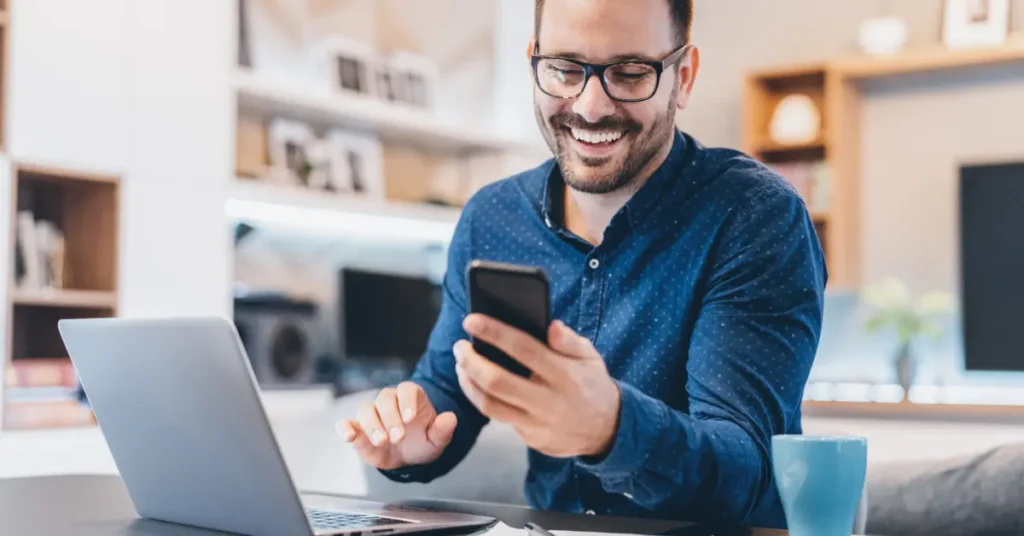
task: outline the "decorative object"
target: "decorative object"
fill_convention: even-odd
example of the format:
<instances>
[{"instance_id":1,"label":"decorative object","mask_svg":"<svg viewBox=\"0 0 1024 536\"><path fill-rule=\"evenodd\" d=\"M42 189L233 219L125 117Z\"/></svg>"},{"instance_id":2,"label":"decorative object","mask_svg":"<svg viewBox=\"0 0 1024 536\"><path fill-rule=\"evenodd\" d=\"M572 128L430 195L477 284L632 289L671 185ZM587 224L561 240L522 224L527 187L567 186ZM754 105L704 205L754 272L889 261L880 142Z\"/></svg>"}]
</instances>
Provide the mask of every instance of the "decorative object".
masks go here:
<instances>
[{"instance_id":1,"label":"decorative object","mask_svg":"<svg viewBox=\"0 0 1024 536\"><path fill-rule=\"evenodd\" d=\"M945 0L943 39L946 46L953 49L993 46L1002 45L1008 37L1010 5L1009 0Z\"/></svg>"},{"instance_id":2,"label":"decorative object","mask_svg":"<svg viewBox=\"0 0 1024 536\"><path fill-rule=\"evenodd\" d=\"M341 91L364 95L374 95L378 93L376 82L374 78L375 66L375 52L372 46L359 41L341 36L334 36L327 41L326 45L333 87Z\"/></svg>"},{"instance_id":3,"label":"decorative object","mask_svg":"<svg viewBox=\"0 0 1024 536\"><path fill-rule=\"evenodd\" d=\"M422 108L432 108L434 100L434 93L439 75L437 67L427 58L421 55L405 51L401 51L392 54L383 62L381 68L388 72L384 79L388 82L386 99Z\"/></svg>"},{"instance_id":4,"label":"decorative object","mask_svg":"<svg viewBox=\"0 0 1024 536\"><path fill-rule=\"evenodd\" d=\"M268 135L269 139L269 152L271 169L268 178L271 182L296 185L306 183L311 171L311 167L307 153L309 146L314 140L313 130L306 124L290 120L280 119L275 119L270 122Z\"/></svg>"},{"instance_id":5,"label":"decorative object","mask_svg":"<svg viewBox=\"0 0 1024 536\"><path fill-rule=\"evenodd\" d=\"M821 113L814 101L809 95L796 93L783 97L775 108L773 112L770 128L770 138L776 143L787 145L807 144L812 142L819 137L822 121Z\"/></svg>"},{"instance_id":6,"label":"decorative object","mask_svg":"<svg viewBox=\"0 0 1024 536\"><path fill-rule=\"evenodd\" d=\"M859 44L863 52L872 55L888 55L895 54L903 50L908 39L908 32L906 24L902 19L895 17L881 17L866 20L861 24L859 34Z\"/></svg>"},{"instance_id":7,"label":"decorative object","mask_svg":"<svg viewBox=\"0 0 1024 536\"><path fill-rule=\"evenodd\" d=\"M337 191L357 194L375 198L383 198L385 194L383 174L383 148L380 140L372 136L333 128L326 136L326 158L329 163L331 181Z\"/></svg>"},{"instance_id":8,"label":"decorative object","mask_svg":"<svg viewBox=\"0 0 1024 536\"><path fill-rule=\"evenodd\" d=\"M904 391L904 401L907 397L914 382L918 363L913 351L914 342L925 335L938 339L942 334L940 318L954 311L954 297L948 293L940 292L926 293L915 299L906 285L898 279L890 277L878 285L866 287L862 295L863 301L874 309L864 326L868 333L875 333L885 330L892 330L896 335L898 344L893 363L898 382Z\"/></svg>"}]
</instances>

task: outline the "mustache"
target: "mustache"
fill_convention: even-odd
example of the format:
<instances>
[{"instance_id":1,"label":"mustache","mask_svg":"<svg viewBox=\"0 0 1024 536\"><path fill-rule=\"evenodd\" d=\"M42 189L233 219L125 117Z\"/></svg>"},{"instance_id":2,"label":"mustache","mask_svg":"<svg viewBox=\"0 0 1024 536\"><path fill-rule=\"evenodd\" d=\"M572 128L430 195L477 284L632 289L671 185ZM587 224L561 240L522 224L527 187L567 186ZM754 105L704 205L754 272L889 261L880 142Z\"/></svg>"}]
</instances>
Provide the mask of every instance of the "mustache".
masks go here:
<instances>
[{"instance_id":1,"label":"mustache","mask_svg":"<svg viewBox=\"0 0 1024 536\"><path fill-rule=\"evenodd\" d=\"M600 130L618 130L630 133L639 132L643 128L637 123L628 119L612 116L603 118L597 122L592 122L586 121L583 117L578 114L570 112L560 112L550 117L550 122L553 126L570 128Z\"/></svg>"}]
</instances>

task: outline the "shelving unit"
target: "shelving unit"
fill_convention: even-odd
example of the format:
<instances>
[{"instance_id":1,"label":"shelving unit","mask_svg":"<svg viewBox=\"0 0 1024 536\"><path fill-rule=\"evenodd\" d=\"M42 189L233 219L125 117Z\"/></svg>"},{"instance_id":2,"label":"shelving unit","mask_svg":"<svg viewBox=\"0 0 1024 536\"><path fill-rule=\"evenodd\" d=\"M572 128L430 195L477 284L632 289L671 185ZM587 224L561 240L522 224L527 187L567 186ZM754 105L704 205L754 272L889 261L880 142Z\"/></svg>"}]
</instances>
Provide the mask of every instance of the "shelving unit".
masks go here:
<instances>
[{"instance_id":1,"label":"shelving unit","mask_svg":"<svg viewBox=\"0 0 1024 536\"><path fill-rule=\"evenodd\" d=\"M999 47L967 50L949 50L941 47L909 51L895 56L842 58L822 63L784 66L750 73L747 78L744 98L742 147L745 152L772 166L818 163L820 175L813 185L824 189L807 201L829 265L831 288L855 288L861 283L861 196L860 191L861 83L884 77L990 67L1024 62L1024 41L1016 40ZM814 142L788 145L774 142L769 135L772 115L778 103L790 94L803 94L809 96L822 116L821 134Z\"/></svg>"},{"instance_id":2,"label":"shelving unit","mask_svg":"<svg viewBox=\"0 0 1024 536\"><path fill-rule=\"evenodd\" d=\"M389 103L375 98L336 91L314 91L279 80L262 77L246 69L239 69L234 76L240 109L266 117L282 116L320 126L339 126L379 135L383 142L397 142L434 151L457 153L469 153L485 151L511 151L538 152L547 151L546 147L530 145L500 138L489 133L441 121L429 112L409 106Z\"/></svg>"},{"instance_id":3,"label":"shelving unit","mask_svg":"<svg viewBox=\"0 0 1024 536\"><path fill-rule=\"evenodd\" d=\"M8 327L4 356L5 384L3 406L3 428L8 429L44 428L91 425L94 421L91 412L76 396L77 383L72 366L57 329L57 321L67 318L115 317L118 305L117 280L120 188L118 178L59 169L14 164L11 177L11 219L7 247L14 264L6 302ZM63 247L46 248L42 222L47 222L63 236Z\"/></svg>"},{"instance_id":4,"label":"shelving unit","mask_svg":"<svg viewBox=\"0 0 1024 536\"><path fill-rule=\"evenodd\" d=\"M374 234L398 238L411 238L444 241L449 240L460 215L460 208L382 199L365 198L351 195L315 192L302 187L276 185L239 177L233 184L227 210L228 215L237 219L296 227L313 232L334 232L339 230L361 235Z\"/></svg>"}]
</instances>

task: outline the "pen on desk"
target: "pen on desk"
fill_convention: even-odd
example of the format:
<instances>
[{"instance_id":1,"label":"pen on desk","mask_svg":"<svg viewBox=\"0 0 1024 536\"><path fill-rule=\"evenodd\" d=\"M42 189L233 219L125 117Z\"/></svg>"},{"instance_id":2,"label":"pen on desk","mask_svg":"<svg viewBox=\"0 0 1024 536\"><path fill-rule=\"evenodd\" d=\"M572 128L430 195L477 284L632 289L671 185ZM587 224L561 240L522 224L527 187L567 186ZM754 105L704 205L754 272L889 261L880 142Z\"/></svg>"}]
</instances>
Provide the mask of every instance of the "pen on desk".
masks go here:
<instances>
[{"instance_id":1,"label":"pen on desk","mask_svg":"<svg viewBox=\"0 0 1024 536\"><path fill-rule=\"evenodd\" d=\"M536 524L531 522L527 522L524 526L530 536L554 536L551 532Z\"/></svg>"}]
</instances>

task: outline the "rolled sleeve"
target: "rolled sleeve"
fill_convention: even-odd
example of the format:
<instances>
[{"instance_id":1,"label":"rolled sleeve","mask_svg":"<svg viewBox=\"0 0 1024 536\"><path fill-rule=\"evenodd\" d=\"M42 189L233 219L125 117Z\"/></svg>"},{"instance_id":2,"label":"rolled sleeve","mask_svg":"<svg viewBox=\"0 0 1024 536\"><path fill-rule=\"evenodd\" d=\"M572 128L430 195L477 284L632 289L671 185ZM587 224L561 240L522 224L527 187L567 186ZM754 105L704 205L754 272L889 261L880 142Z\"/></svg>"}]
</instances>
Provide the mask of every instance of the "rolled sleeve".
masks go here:
<instances>
[{"instance_id":1,"label":"rolled sleeve","mask_svg":"<svg viewBox=\"0 0 1024 536\"><path fill-rule=\"evenodd\" d=\"M632 386L623 382L617 382L620 392L620 405L618 425L611 449L602 459L590 458L579 458L577 466L592 473L608 483L619 482L636 474L644 467L654 447L659 441L667 425L668 416L666 407L658 401L642 393Z\"/></svg>"}]
</instances>

